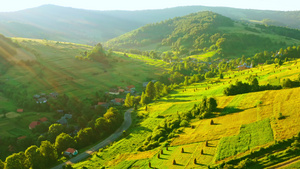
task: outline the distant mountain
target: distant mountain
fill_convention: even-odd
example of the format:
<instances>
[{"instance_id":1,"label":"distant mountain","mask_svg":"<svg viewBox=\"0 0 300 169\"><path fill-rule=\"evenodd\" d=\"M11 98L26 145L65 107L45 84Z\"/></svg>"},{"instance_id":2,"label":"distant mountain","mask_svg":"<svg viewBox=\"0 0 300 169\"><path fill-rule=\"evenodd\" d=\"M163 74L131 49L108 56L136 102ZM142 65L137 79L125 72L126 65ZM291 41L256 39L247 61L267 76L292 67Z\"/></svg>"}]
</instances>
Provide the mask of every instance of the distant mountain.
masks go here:
<instances>
[{"instance_id":1,"label":"distant mountain","mask_svg":"<svg viewBox=\"0 0 300 169\"><path fill-rule=\"evenodd\" d=\"M179 7L155 10L127 11L99 11L76 9L67 7L63 7L51 5L45 5L40 7L14 12L0 13L0 32L6 36L13 37L11 36L34 38L62 41L68 41L78 43L83 43L94 44L97 42L103 42L116 37L150 23L160 22L171 18L178 17L201 11L212 11L231 18L235 20L242 20L260 23L270 24L280 26L286 26L294 28L300 28L300 11L287 12L240 9L220 7L190 6L186 7Z\"/></svg>"},{"instance_id":2,"label":"distant mountain","mask_svg":"<svg viewBox=\"0 0 300 169\"><path fill-rule=\"evenodd\" d=\"M122 51L132 49L130 52L137 52L147 50L156 50L164 52L166 51L170 51L184 55L190 55L208 52L214 52L216 56L235 57L239 57L245 54L249 56L253 55L257 52L267 50L275 50L283 47L287 44L299 43L300 37L300 30L275 26L265 26L260 24L246 23L238 21L234 21L229 18L216 13L207 11L190 14L182 17L178 17L153 24L147 24L147 25L108 41L105 44L106 47Z\"/></svg>"}]
</instances>

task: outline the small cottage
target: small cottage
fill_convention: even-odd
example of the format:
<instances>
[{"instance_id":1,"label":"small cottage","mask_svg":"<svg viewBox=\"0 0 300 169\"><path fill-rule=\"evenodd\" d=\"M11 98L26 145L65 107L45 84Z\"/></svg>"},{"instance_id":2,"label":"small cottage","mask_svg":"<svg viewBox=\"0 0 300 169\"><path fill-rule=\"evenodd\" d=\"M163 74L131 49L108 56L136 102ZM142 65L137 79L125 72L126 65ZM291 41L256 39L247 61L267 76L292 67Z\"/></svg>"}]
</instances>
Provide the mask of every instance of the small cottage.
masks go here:
<instances>
[{"instance_id":1,"label":"small cottage","mask_svg":"<svg viewBox=\"0 0 300 169\"><path fill-rule=\"evenodd\" d=\"M73 155L74 156L78 154L78 151L76 149L72 148L68 148L68 149L64 151L64 156L70 157L70 159Z\"/></svg>"}]
</instances>

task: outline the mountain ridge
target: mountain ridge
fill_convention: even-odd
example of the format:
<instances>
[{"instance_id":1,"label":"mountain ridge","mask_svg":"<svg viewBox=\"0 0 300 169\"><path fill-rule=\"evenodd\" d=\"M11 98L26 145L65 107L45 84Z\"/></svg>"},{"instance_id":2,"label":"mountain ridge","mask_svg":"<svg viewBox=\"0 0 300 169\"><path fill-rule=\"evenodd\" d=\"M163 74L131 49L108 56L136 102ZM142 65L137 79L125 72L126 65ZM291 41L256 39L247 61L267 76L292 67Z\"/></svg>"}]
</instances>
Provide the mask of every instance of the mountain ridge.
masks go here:
<instances>
[{"instance_id":1,"label":"mountain ridge","mask_svg":"<svg viewBox=\"0 0 300 169\"><path fill-rule=\"evenodd\" d=\"M178 17L201 11L211 11L225 16L235 20L243 20L249 22L254 22L262 24L281 26L286 26L299 29L300 27L300 11L279 11L244 9L221 7L193 6L173 7L174 8L144 10L128 11L118 10L104 11L80 9L69 7L65 7L53 5L44 5L42 6L14 12L0 12L0 32L7 36L45 39L61 41L68 41L77 43L94 44L98 42L103 42L148 24L162 21L176 17ZM22 31L23 26L29 30Z\"/></svg>"}]
</instances>

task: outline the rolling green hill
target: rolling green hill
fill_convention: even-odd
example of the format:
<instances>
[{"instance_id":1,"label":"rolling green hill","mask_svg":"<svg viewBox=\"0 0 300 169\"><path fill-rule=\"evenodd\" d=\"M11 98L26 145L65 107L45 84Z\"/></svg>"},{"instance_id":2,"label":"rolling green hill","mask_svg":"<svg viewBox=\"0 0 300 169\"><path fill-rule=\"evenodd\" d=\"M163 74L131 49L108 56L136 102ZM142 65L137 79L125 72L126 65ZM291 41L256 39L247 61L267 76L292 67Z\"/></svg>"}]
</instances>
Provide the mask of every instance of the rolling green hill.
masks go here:
<instances>
[{"instance_id":1,"label":"rolling green hill","mask_svg":"<svg viewBox=\"0 0 300 169\"><path fill-rule=\"evenodd\" d=\"M250 10L246 9L240 9L220 7L192 6L170 8L166 9L133 11L99 11L85 10L49 5L39 7L15 12L10 12L0 13L0 33L10 37L19 37L45 39L86 44L95 44L98 42L103 42L121 35L127 32L131 31L147 24L159 22L173 18L182 16L201 11L212 11L228 17L234 20L242 20L247 22L251 22L271 25L286 26L299 29L300 21L300 11L291 11L287 12L279 11Z\"/></svg>"},{"instance_id":2,"label":"rolling green hill","mask_svg":"<svg viewBox=\"0 0 300 169\"><path fill-rule=\"evenodd\" d=\"M65 43L54 41L19 38L13 38L20 46L19 50L23 50L24 54L16 54L15 61L5 74L1 76L0 80L5 81L6 84L16 86L25 86L29 93L33 94L42 91L48 93L55 91L61 93L69 94L80 98L85 98L89 95L93 95L97 91L101 90L103 92L114 86L122 86L135 85L139 88L142 88L142 82L146 81L147 78L154 79L158 76L157 72L161 72L164 68L160 67L163 65L151 65L141 61L123 56L123 54L112 54L111 56L103 57L96 61L88 60L82 60L75 57L86 51L91 51L94 47L84 45L69 43ZM6 81L5 79L10 79Z\"/></svg>"},{"instance_id":3,"label":"rolling green hill","mask_svg":"<svg viewBox=\"0 0 300 169\"><path fill-rule=\"evenodd\" d=\"M300 30L273 26L271 27L235 22L229 18L212 12L200 12L176 18L153 24L149 24L145 26L108 41L105 45L112 48L119 49L159 50L162 51L171 50L180 54L193 54L214 51L217 56L226 57L235 56L239 57L244 54L248 56L254 55L257 51L271 50L275 50L289 44L299 43L300 38L298 37Z\"/></svg>"}]
</instances>

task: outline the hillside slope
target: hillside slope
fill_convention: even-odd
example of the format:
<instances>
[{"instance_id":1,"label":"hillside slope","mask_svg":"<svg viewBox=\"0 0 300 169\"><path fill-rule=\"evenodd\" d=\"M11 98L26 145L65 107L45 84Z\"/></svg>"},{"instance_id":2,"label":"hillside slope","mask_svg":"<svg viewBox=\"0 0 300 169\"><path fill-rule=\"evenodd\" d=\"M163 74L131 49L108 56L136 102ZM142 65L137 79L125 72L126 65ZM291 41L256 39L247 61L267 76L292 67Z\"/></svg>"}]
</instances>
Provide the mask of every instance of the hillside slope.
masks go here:
<instances>
[{"instance_id":1,"label":"hillside slope","mask_svg":"<svg viewBox=\"0 0 300 169\"><path fill-rule=\"evenodd\" d=\"M171 93L166 97L157 100L151 104L147 105L148 109L141 107L136 112L132 112L135 125L129 130L129 134L125 137L105 148L101 150L91 158L73 166L75 168L99 168L103 166L111 168L147 168L150 162L152 167L163 168L207 168L216 165L216 157L220 154L219 147L224 146L223 137L228 139L237 137L247 138L231 145L237 149L223 149L233 154L226 156L225 162L231 159L236 159L267 147L275 142L282 142L293 137L300 132L299 115L299 110L300 102L298 98L299 88L254 92L231 96L224 96L223 91L231 82L236 80L247 81L248 77L257 75L260 85L266 84L274 80L281 82L286 78L296 79L300 72L299 63L291 62L287 62L278 69L274 69L274 64L240 71L231 71L227 72L225 77L216 83L209 83L217 79L208 79L201 83L197 83L187 86L182 86ZM160 126L163 126L164 122L177 115L190 110L205 97L213 97L217 100L218 106L218 110L213 117L206 119L194 118L188 127L182 127L178 129L178 135L174 137L166 138L170 144L169 146L163 141L157 149L145 151L139 151L138 147L149 142L149 137L153 136L158 133L153 132ZM255 166L252 168L264 168L278 162L280 158L276 157L278 160L268 160L266 157L274 152L268 152L268 153L256 155L256 159L260 166ZM277 117L281 112L285 118L280 119ZM176 165L172 164L173 160L176 160ZM213 119L214 125L210 124ZM197 164L193 163L196 158Z\"/></svg>"},{"instance_id":2,"label":"hillside slope","mask_svg":"<svg viewBox=\"0 0 300 169\"><path fill-rule=\"evenodd\" d=\"M243 23L239 22L235 22L229 18L212 12L199 12L188 15L182 17L178 17L154 24L149 24L140 28L108 41L105 46L117 49L159 50L162 51L171 50L180 54L199 53L203 52L214 51L219 56L223 56L227 57L232 56L253 55L256 51L273 50L283 47L287 44L291 44L298 43L300 39L300 31L296 29L292 29L274 26L269 28L269 27Z\"/></svg>"},{"instance_id":3,"label":"hillside slope","mask_svg":"<svg viewBox=\"0 0 300 169\"><path fill-rule=\"evenodd\" d=\"M75 96L81 99L87 98L88 96L93 95L96 91L100 91L104 92L109 90L112 86L120 86L124 87L130 85L136 85L138 89L142 87L142 82L146 81L147 78L154 78L164 69L156 65L150 65L144 62L128 58L120 54L113 54L109 57L103 58L99 61L89 61L78 59L75 56L93 49L91 46L68 43L61 43L54 41L18 38L14 41L17 41L21 48L19 49L25 52L24 54L19 53L14 56L15 61L0 78L1 81L10 86L21 87L26 90L30 94L38 93L42 91L48 93L55 91L59 93L63 93L71 96ZM139 70L138 74L135 70Z\"/></svg>"},{"instance_id":4,"label":"hillside slope","mask_svg":"<svg viewBox=\"0 0 300 169\"><path fill-rule=\"evenodd\" d=\"M252 21L258 23L263 23L282 26L288 26L294 28L300 28L300 12L298 11L287 12L239 9L232 8L214 7L196 6L178 7L165 9L153 10L129 11L95 11L78 9L49 5L39 7L15 12L0 13L0 33L10 37L20 37L44 39L62 41L68 41L78 43L91 44L95 44L95 42L103 42L150 23L160 22L171 18L183 16L192 13L202 11L212 11L223 15L235 20L239 20Z\"/></svg>"}]
</instances>

